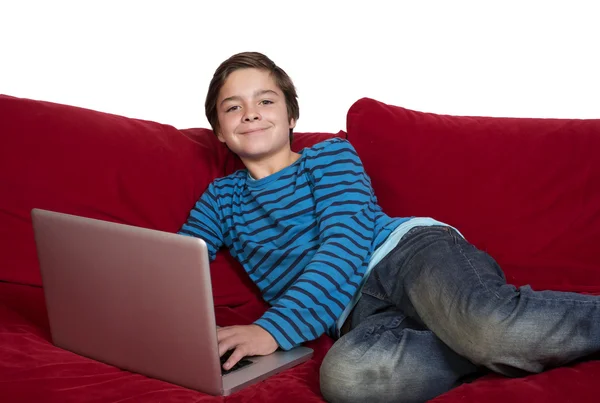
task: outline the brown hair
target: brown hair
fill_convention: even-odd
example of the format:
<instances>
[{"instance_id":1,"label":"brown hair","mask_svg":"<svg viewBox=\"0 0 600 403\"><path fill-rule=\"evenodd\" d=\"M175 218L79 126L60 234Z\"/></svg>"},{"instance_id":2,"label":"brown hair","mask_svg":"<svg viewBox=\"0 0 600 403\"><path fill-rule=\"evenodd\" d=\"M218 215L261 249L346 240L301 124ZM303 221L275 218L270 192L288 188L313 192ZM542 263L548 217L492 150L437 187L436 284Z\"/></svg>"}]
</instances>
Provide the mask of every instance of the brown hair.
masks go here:
<instances>
[{"instance_id":1,"label":"brown hair","mask_svg":"<svg viewBox=\"0 0 600 403\"><path fill-rule=\"evenodd\" d=\"M244 52L233 55L226 60L217 68L209 85L205 103L205 114L215 134L219 129L217 109L217 100L220 91L226 80L230 74L239 69L252 68L268 71L274 79L277 86L284 94L287 108L288 120L299 118L299 107L297 99L297 95L295 87L291 79L284 70L277 66L273 61L263 54L256 52ZM292 141L293 129L290 129L290 142Z\"/></svg>"}]
</instances>

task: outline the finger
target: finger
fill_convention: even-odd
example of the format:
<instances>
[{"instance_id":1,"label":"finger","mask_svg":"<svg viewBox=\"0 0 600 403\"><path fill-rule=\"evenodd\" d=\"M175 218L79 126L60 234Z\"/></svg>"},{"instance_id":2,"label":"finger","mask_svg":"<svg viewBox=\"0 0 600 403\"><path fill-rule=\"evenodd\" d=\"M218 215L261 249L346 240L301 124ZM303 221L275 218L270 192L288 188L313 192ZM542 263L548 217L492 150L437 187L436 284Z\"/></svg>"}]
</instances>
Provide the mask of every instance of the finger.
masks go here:
<instances>
[{"instance_id":1,"label":"finger","mask_svg":"<svg viewBox=\"0 0 600 403\"><path fill-rule=\"evenodd\" d=\"M243 352L244 348L240 345L236 347L234 351L226 362L223 366L224 369L228 370L231 368L243 358L247 355Z\"/></svg>"},{"instance_id":2,"label":"finger","mask_svg":"<svg viewBox=\"0 0 600 403\"><path fill-rule=\"evenodd\" d=\"M229 350L236 348L236 347L241 344L246 340L235 331L221 337L218 341L218 345L219 355L222 356Z\"/></svg>"},{"instance_id":3,"label":"finger","mask_svg":"<svg viewBox=\"0 0 600 403\"><path fill-rule=\"evenodd\" d=\"M236 348L237 345L244 341L241 339L234 333L226 336L218 337L218 345L219 355L221 356L229 350Z\"/></svg>"},{"instance_id":4,"label":"finger","mask_svg":"<svg viewBox=\"0 0 600 403\"><path fill-rule=\"evenodd\" d=\"M217 341L220 342L225 338L227 334L226 329L227 328L217 328Z\"/></svg>"},{"instance_id":5,"label":"finger","mask_svg":"<svg viewBox=\"0 0 600 403\"><path fill-rule=\"evenodd\" d=\"M236 338L237 332L232 328L231 327L227 328L217 329L217 341L219 345L223 344L231 348L235 347L237 336ZM228 350L224 349L223 353Z\"/></svg>"},{"instance_id":6,"label":"finger","mask_svg":"<svg viewBox=\"0 0 600 403\"><path fill-rule=\"evenodd\" d=\"M226 338L231 336L237 333L238 331L239 326L230 326L226 327L223 327L217 328L217 337L219 341Z\"/></svg>"},{"instance_id":7,"label":"finger","mask_svg":"<svg viewBox=\"0 0 600 403\"><path fill-rule=\"evenodd\" d=\"M219 356L221 357L228 351L232 349L236 348L236 343L232 342L231 338L218 343L218 348Z\"/></svg>"}]
</instances>

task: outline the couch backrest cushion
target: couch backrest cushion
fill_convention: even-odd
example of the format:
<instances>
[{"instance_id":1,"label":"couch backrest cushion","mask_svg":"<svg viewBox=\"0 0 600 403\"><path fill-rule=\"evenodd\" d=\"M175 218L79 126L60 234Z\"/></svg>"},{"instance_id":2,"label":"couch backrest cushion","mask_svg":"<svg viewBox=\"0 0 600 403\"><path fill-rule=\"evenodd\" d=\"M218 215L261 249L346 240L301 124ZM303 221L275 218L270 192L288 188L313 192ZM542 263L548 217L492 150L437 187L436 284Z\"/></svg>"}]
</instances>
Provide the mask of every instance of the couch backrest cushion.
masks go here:
<instances>
[{"instance_id":1,"label":"couch backrest cushion","mask_svg":"<svg viewBox=\"0 0 600 403\"><path fill-rule=\"evenodd\" d=\"M226 151L216 140L209 130L201 129L184 134L171 126L123 117L65 105L0 96L0 187L2 194L0 201L0 280L39 285L40 279L30 216L30 210L34 207L174 232L186 218L193 201L217 174Z\"/></svg>"},{"instance_id":2,"label":"couch backrest cushion","mask_svg":"<svg viewBox=\"0 0 600 403\"><path fill-rule=\"evenodd\" d=\"M365 98L358 101L350 108L347 117L348 138L356 148L370 176L381 206L388 214L398 216L430 216L457 227L469 241L492 255L504 268L509 281L518 284L530 283L539 287L585 290L588 285L594 290L600 290L600 120L504 118L453 116L419 112Z\"/></svg>"}]
</instances>

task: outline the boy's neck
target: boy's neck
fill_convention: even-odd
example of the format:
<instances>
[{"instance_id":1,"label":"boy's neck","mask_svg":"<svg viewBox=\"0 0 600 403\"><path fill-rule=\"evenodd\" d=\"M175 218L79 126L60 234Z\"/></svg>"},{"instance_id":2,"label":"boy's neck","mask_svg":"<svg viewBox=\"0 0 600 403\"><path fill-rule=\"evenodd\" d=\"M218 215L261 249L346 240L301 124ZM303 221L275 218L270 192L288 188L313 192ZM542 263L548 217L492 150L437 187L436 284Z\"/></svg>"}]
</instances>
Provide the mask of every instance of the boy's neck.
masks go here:
<instances>
[{"instance_id":1,"label":"boy's neck","mask_svg":"<svg viewBox=\"0 0 600 403\"><path fill-rule=\"evenodd\" d=\"M289 153L275 157L272 157L265 160L249 160L242 157L242 161L252 177L257 180L262 179L275 173L291 165L299 159L301 155L290 150Z\"/></svg>"}]
</instances>

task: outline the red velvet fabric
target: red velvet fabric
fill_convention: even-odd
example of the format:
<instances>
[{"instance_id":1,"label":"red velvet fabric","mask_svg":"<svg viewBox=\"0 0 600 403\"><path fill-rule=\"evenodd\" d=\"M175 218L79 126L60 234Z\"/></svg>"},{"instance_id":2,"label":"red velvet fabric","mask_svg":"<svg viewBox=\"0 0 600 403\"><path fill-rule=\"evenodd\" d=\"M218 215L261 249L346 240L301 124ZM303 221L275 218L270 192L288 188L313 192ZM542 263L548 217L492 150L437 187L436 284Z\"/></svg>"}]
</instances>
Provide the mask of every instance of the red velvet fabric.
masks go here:
<instances>
[{"instance_id":1,"label":"red velvet fabric","mask_svg":"<svg viewBox=\"0 0 600 403\"><path fill-rule=\"evenodd\" d=\"M312 402L323 402L318 387L318 369L324 355L333 342L325 336L307 345L315 350L313 358L307 362L279 374L228 397L214 397L154 379L124 371L53 346L47 329L35 324L7 306L16 300L2 301L10 292L14 297L24 294L33 301L43 302L42 288L0 283L0 370L0 401L15 403L21 402L74 403L87 402L110 403L123 401L132 402L208 402L275 402L284 401L293 403ZM250 317L233 316L226 312L226 318L237 323L249 322ZM44 310L40 304L35 311Z\"/></svg>"},{"instance_id":2,"label":"red velvet fabric","mask_svg":"<svg viewBox=\"0 0 600 403\"><path fill-rule=\"evenodd\" d=\"M52 103L0 96L0 339L0 402L113 402L122 401L166 402L215 401L240 402L322 402L318 381L318 367L332 340L325 336L310 344L316 351L312 360L226 398L213 397L121 370L54 347L51 343L29 213L34 206L168 231L177 230L209 181L241 167L239 161L206 129L177 130L171 126ZM359 152L384 211L396 216L428 215L456 226L472 242L491 253L505 269L509 282L544 288L600 293L600 191L600 165L596 156L600 146L600 122L592 120L512 119L449 116L417 112L363 98L354 104L348 113L347 136ZM600 376L600 362L592 359L535 375L514 379L490 375L435 398L434 402L598 402L594 380ZM230 255L222 251L211 267L217 320L220 325L250 323L267 308L253 285ZM296 133L293 146L295 150L330 137L347 135L343 133Z\"/></svg>"},{"instance_id":3,"label":"red velvet fabric","mask_svg":"<svg viewBox=\"0 0 600 403\"><path fill-rule=\"evenodd\" d=\"M432 216L457 227L467 239L496 258L513 282L519 284L531 283L534 287L581 291L600 291L600 165L598 155L600 148L600 120L571 120L448 116L414 111L368 99L361 99L352 106L347 117L348 138L356 148L371 178L381 206L389 215L406 216Z\"/></svg>"},{"instance_id":4,"label":"red velvet fabric","mask_svg":"<svg viewBox=\"0 0 600 403\"><path fill-rule=\"evenodd\" d=\"M0 150L0 171L3 195L0 199L0 246L3 251L0 279L18 283L41 285L29 211L35 207L168 231L176 231L185 219L196 198L219 172L226 151L216 139L200 130L188 136L170 126L46 102L39 102L2 96L0 100L0 130L3 146Z\"/></svg>"}]
</instances>

